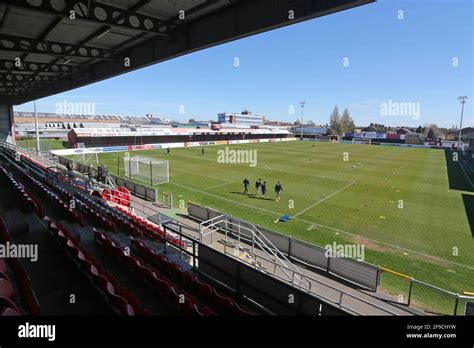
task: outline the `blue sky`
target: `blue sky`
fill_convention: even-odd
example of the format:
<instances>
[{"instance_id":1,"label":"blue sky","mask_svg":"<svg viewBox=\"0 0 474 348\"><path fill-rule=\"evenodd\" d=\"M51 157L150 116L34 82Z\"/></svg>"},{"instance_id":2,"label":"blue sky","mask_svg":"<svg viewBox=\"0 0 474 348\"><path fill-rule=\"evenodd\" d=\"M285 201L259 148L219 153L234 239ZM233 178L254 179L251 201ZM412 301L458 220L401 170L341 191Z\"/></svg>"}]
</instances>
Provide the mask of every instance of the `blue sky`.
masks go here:
<instances>
[{"instance_id":1,"label":"blue sky","mask_svg":"<svg viewBox=\"0 0 474 348\"><path fill-rule=\"evenodd\" d=\"M247 108L272 120L293 121L300 117L299 101L306 100L305 117L319 124L327 123L333 107L337 104L341 110L347 106L357 125L365 125L374 122L390 125L413 125L435 123L444 126L459 124L460 108L457 96L466 95L470 97L465 109L464 126L474 126L473 107L473 0L381 0L375 3L297 24L197 52L88 86L36 101L39 111L56 112L56 102L84 102L95 103L96 114L144 115L150 113L182 121L192 118L205 120L217 119L217 112L239 112ZM381 115L381 104L390 100L394 103L419 103L419 118L413 115ZM29 111L33 109L32 103L16 106L14 110ZM234 66L234 58L239 58L239 67ZM180 114L180 105L184 105L184 114ZM399 19L399 11L403 11L403 19ZM291 115L291 104L296 108ZM457 59L458 65L452 66Z\"/></svg>"}]
</instances>

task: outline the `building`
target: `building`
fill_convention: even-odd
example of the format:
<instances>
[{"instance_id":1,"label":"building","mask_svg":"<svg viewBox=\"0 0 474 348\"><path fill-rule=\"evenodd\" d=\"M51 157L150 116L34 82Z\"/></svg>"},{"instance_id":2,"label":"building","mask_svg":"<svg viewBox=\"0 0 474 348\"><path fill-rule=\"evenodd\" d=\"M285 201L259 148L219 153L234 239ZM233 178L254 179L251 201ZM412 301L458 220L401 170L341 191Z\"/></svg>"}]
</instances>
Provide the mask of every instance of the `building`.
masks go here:
<instances>
[{"instance_id":1,"label":"building","mask_svg":"<svg viewBox=\"0 0 474 348\"><path fill-rule=\"evenodd\" d=\"M276 128L258 129L249 129L251 128L239 129L235 128L218 130L205 129L164 127L157 128L76 128L69 131L68 136L68 141L72 147L79 147L80 144L86 147L115 146L119 146L178 143L199 142L214 142L223 144L233 140L254 140L257 142L262 139L267 139L269 140L281 138L291 138L292 134L288 130Z\"/></svg>"},{"instance_id":2,"label":"building","mask_svg":"<svg viewBox=\"0 0 474 348\"><path fill-rule=\"evenodd\" d=\"M253 115L249 110L243 110L240 114L234 113L218 113L218 122L224 124L230 123L231 124L235 124L253 126L259 126L265 123L265 116Z\"/></svg>"},{"instance_id":3,"label":"building","mask_svg":"<svg viewBox=\"0 0 474 348\"><path fill-rule=\"evenodd\" d=\"M401 128L397 129L396 133L400 135L401 135L405 134L403 135L411 134L413 133L412 130L409 129L405 127L399 127Z\"/></svg>"}]
</instances>

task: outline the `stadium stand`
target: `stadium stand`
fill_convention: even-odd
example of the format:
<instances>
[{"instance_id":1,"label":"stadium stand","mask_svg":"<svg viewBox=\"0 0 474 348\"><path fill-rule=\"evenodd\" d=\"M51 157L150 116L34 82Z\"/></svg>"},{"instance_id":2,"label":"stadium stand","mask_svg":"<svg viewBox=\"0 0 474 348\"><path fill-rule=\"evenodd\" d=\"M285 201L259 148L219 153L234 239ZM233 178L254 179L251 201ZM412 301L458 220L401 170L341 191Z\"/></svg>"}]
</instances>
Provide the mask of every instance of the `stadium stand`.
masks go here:
<instances>
[{"instance_id":1,"label":"stadium stand","mask_svg":"<svg viewBox=\"0 0 474 348\"><path fill-rule=\"evenodd\" d=\"M164 232L156 225L142 219L118 205L115 208L104 203L100 198L87 195L78 188L66 183L67 178L53 182L45 179L52 174L47 169L24 156L21 161L25 166L18 164L8 170L2 167L1 172L4 181L8 181L16 193L14 198L24 211L32 212L42 219L50 234L68 257L87 278L115 313L123 315L148 315L152 313L148 296L145 306L141 305L141 297L116 278L118 273L125 274L125 282L134 277L146 285L150 293L155 293L153 301L161 303L168 314L178 314L207 316L220 315L256 315L257 313L225 289L217 289L214 285L199 277L189 265L173 259L173 255L163 255L163 242L183 248L186 243L168 235L165 242ZM6 276L0 280L0 295L7 299L2 301L7 314L24 314L7 301L14 297L12 287L8 285ZM37 313L31 296L26 290L24 297L29 306L28 312ZM87 231L92 229L94 244L99 246L99 250L88 244ZM74 209L69 205L74 202Z\"/></svg>"}]
</instances>

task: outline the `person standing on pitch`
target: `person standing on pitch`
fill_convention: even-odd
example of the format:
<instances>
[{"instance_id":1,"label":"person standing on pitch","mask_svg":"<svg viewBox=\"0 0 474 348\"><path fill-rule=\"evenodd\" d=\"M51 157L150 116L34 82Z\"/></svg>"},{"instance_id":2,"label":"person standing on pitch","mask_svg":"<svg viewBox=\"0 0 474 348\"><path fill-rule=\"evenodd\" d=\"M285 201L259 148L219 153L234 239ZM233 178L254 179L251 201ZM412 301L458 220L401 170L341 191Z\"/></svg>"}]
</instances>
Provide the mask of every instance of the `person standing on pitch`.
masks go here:
<instances>
[{"instance_id":1,"label":"person standing on pitch","mask_svg":"<svg viewBox=\"0 0 474 348\"><path fill-rule=\"evenodd\" d=\"M243 182L244 187L244 191L243 193L244 195L248 194L248 190L250 182L249 182L248 178L245 178Z\"/></svg>"},{"instance_id":2,"label":"person standing on pitch","mask_svg":"<svg viewBox=\"0 0 474 348\"><path fill-rule=\"evenodd\" d=\"M202 155L204 155L204 148L202 148Z\"/></svg>"},{"instance_id":3,"label":"person standing on pitch","mask_svg":"<svg viewBox=\"0 0 474 348\"><path fill-rule=\"evenodd\" d=\"M261 179L259 178L256 182L255 186L257 191L256 194L257 197L259 197L261 192Z\"/></svg>"},{"instance_id":4,"label":"person standing on pitch","mask_svg":"<svg viewBox=\"0 0 474 348\"><path fill-rule=\"evenodd\" d=\"M170 154L170 148L168 146L167 150L167 154Z\"/></svg>"},{"instance_id":5,"label":"person standing on pitch","mask_svg":"<svg viewBox=\"0 0 474 348\"><path fill-rule=\"evenodd\" d=\"M261 198L263 198L263 200L267 189L266 188L266 182L265 180L261 186L261 194L262 192Z\"/></svg>"},{"instance_id":6,"label":"person standing on pitch","mask_svg":"<svg viewBox=\"0 0 474 348\"><path fill-rule=\"evenodd\" d=\"M281 183L280 184L279 180L275 186L276 200L276 201L280 201L281 197L281 191L283 191L283 189Z\"/></svg>"}]
</instances>

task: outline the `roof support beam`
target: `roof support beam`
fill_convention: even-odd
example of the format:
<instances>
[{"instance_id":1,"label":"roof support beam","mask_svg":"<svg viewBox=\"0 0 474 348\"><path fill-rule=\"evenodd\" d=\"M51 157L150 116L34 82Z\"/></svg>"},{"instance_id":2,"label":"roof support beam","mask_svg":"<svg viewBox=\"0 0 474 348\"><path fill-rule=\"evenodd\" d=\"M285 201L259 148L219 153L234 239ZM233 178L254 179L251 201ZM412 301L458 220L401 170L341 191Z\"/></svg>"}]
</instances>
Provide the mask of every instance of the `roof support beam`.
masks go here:
<instances>
[{"instance_id":1,"label":"roof support beam","mask_svg":"<svg viewBox=\"0 0 474 348\"><path fill-rule=\"evenodd\" d=\"M169 36L165 33L159 30L159 26L163 21L156 18L139 14L133 12L133 7L138 6L137 9L144 6L148 1L139 6L137 4L130 9L124 10L113 6L95 2L95 1L90 2L90 8L88 8L89 1L85 0L79 1L75 1L70 6L58 7L54 7L47 1L35 2L29 2L26 0L2 0L2 2L16 8L26 9L31 11L35 11L61 17L70 20L77 20L86 21L106 25L131 29L139 31L152 33L162 36ZM74 11L75 19L71 19L71 11ZM120 18L117 22L115 18Z\"/></svg>"},{"instance_id":2,"label":"roof support beam","mask_svg":"<svg viewBox=\"0 0 474 348\"><path fill-rule=\"evenodd\" d=\"M68 56L84 58L91 58L105 60L111 60L110 56L111 52L108 50L99 48L82 46L83 45L74 45L58 42L46 40L40 40L24 37L2 34L2 40L0 43L0 51L21 52L27 53L42 54L54 56L62 56L67 54Z\"/></svg>"}]
</instances>

